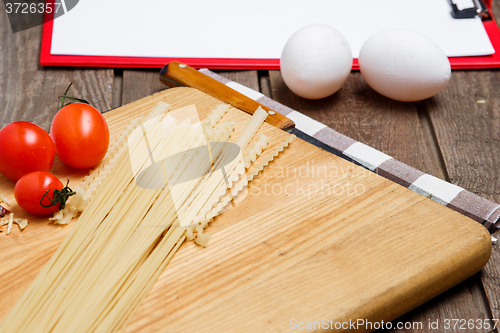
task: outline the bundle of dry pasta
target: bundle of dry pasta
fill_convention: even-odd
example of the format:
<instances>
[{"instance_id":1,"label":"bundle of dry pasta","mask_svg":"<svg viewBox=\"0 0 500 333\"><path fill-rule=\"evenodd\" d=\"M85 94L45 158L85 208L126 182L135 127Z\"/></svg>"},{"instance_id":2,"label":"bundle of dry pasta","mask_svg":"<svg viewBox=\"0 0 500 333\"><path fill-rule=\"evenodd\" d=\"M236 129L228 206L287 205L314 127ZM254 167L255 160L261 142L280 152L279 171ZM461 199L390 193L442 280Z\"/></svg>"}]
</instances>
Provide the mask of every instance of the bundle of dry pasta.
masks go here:
<instances>
[{"instance_id":1,"label":"bundle of dry pasta","mask_svg":"<svg viewBox=\"0 0 500 333\"><path fill-rule=\"evenodd\" d=\"M111 150L112 155L85 180L92 199L67 238L1 324L0 332L114 332L120 329L137 309L184 240L196 238L198 244L205 245L211 237L202 231L264 166L289 144L290 139L281 144L258 165L251 167L270 140L260 135L246 151L250 143L267 116L265 110L259 109L236 138L232 136L235 123L221 121L229 106L217 106L202 123L191 124L188 119L179 122L167 113L168 106L161 102L148 117L133 122Z\"/></svg>"}]
</instances>

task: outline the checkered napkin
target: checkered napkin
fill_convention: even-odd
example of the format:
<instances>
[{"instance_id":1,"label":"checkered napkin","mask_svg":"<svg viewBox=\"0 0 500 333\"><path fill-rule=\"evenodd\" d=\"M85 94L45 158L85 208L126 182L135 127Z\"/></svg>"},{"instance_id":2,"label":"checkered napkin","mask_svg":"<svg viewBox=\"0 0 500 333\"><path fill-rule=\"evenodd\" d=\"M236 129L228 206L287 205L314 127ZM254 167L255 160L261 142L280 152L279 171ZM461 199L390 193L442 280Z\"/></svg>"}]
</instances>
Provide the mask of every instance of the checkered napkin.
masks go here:
<instances>
[{"instance_id":1,"label":"checkered napkin","mask_svg":"<svg viewBox=\"0 0 500 333\"><path fill-rule=\"evenodd\" d=\"M225 84L235 90L284 115L295 122L296 128L332 148L336 155L351 161L388 179L399 184L467 216L482 224L492 232L500 226L500 205L476 195L460 187L420 171L401 162L369 146L341 134L321 123L279 103L250 88L229 80L207 69L200 69L201 72Z\"/></svg>"}]
</instances>

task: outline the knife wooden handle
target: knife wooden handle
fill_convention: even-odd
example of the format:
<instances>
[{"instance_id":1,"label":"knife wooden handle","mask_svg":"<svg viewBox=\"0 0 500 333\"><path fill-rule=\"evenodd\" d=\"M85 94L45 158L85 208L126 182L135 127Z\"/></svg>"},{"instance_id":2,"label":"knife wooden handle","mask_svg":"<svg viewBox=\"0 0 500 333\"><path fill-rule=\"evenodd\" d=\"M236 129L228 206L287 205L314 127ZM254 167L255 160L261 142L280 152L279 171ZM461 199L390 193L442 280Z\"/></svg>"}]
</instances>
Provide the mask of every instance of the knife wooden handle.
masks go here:
<instances>
[{"instance_id":1,"label":"knife wooden handle","mask_svg":"<svg viewBox=\"0 0 500 333\"><path fill-rule=\"evenodd\" d=\"M293 128L295 125L293 121L250 98L240 93L220 82L206 75L191 67L176 61L172 61L163 67L160 73L160 81L163 83L172 87L182 85L195 88L237 108L250 114L254 113L256 109L260 106L269 113L266 122L281 129Z\"/></svg>"}]
</instances>

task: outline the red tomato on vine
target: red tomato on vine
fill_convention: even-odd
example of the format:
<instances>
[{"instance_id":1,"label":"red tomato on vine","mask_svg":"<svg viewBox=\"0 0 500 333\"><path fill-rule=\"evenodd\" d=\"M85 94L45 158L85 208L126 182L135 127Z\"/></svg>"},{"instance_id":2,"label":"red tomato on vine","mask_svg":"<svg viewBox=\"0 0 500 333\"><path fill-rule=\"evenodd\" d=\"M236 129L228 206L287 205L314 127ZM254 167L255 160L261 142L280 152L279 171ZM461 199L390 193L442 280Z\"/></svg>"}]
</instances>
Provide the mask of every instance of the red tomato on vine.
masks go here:
<instances>
[{"instance_id":1,"label":"red tomato on vine","mask_svg":"<svg viewBox=\"0 0 500 333\"><path fill-rule=\"evenodd\" d=\"M31 214L40 215L49 215L59 210L64 208L67 199L74 194L70 188L63 186L62 182L55 176L49 172L41 171L37 171L25 175L18 180L15 186L14 192L15 198L19 206Z\"/></svg>"}]
</instances>

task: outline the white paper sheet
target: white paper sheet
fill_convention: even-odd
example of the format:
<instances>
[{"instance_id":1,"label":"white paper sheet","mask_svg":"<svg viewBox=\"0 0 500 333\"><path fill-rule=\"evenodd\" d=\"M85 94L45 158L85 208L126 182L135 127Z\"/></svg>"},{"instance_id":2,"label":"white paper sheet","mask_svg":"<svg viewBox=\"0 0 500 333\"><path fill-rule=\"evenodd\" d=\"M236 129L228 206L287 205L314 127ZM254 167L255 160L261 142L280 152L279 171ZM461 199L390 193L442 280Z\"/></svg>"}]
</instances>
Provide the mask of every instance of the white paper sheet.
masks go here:
<instances>
[{"instance_id":1,"label":"white paper sheet","mask_svg":"<svg viewBox=\"0 0 500 333\"><path fill-rule=\"evenodd\" d=\"M161 57L234 58L276 59L280 57L284 44L295 31L309 24L320 23L331 25L343 33L349 42L353 52L353 57L357 58L363 42L374 33L389 28L402 28L420 32L435 41L448 56L472 56L493 54L494 50L479 18L471 19L452 19L451 6L447 0L289 0L255 0L251 1L215 0L208 1L194 0L177 1L153 0L132 1L128 0L81 0L73 10L54 20L51 53L55 55L87 55Z\"/></svg>"}]
</instances>

